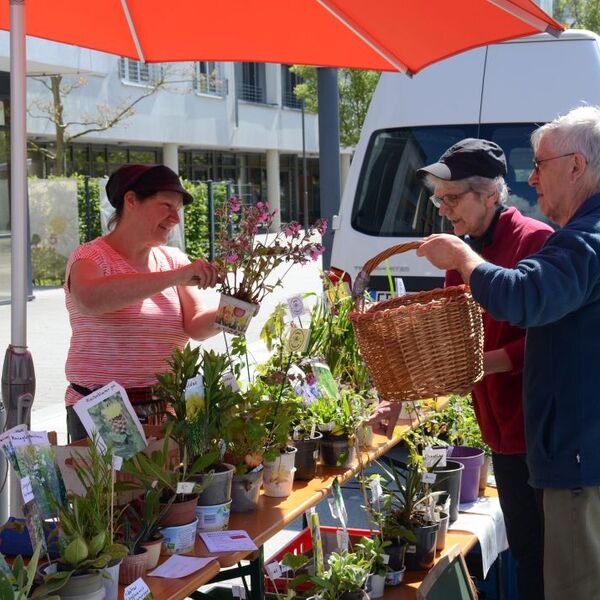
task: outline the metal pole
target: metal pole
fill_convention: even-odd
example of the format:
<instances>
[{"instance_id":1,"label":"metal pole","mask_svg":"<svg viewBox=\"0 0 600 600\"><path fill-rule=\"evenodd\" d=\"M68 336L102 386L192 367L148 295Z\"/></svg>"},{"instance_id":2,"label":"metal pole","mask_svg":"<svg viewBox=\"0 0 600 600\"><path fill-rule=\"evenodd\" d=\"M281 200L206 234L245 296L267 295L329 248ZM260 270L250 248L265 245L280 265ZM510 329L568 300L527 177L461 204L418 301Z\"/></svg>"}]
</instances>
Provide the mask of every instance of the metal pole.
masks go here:
<instances>
[{"instance_id":1,"label":"metal pole","mask_svg":"<svg viewBox=\"0 0 600 600\"><path fill-rule=\"evenodd\" d=\"M320 150L319 161L320 198L321 216L327 219L330 225L322 240L325 250L323 254L323 269L327 270L330 266L333 238L333 231L331 226L332 218L339 211L341 192L340 162L339 121L339 94L337 78L337 70L333 68L318 68L319 136L319 146Z\"/></svg>"},{"instance_id":2,"label":"metal pole","mask_svg":"<svg viewBox=\"0 0 600 600\"><path fill-rule=\"evenodd\" d=\"M35 392L35 377L32 358L26 346L26 316L28 281L28 247L29 243L28 224L26 129L26 76L25 7L25 0L10 0L10 70L11 86L10 95L11 109L10 136L11 150L11 183L10 187L11 217L11 343L6 350L2 373L2 398L6 414L6 429L22 423L29 425L31 408ZM10 512L16 516L20 511L19 492L15 480L11 476L10 487ZM7 510L6 485L0 497L0 515L4 520Z\"/></svg>"},{"instance_id":3,"label":"metal pole","mask_svg":"<svg viewBox=\"0 0 600 600\"><path fill-rule=\"evenodd\" d=\"M301 109L302 125L302 152L303 174L303 202L304 224L305 231L309 228L308 202L307 173L307 164L305 136L305 103L302 99Z\"/></svg>"},{"instance_id":4,"label":"metal pole","mask_svg":"<svg viewBox=\"0 0 600 600\"><path fill-rule=\"evenodd\" d=\"M214 259L215 247L215 227L214 196L213 183L210 179L207 182L208 208L208 215L209 237L209 261L212 261Z\"/></svg>"}]
</instances>

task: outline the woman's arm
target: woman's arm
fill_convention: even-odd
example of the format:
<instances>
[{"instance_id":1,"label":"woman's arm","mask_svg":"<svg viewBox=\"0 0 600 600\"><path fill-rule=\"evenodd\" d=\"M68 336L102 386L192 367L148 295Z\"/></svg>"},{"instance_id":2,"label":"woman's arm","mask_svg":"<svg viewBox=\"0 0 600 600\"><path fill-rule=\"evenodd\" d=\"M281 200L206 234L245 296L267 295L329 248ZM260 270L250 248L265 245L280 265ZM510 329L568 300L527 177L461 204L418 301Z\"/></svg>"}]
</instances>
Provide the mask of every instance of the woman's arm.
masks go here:
<instances>
[{"instance_id":1,"label":"woman's arm","mask_svg":"<svg viewBox=\"0 0 600 600\"><path fill-rule=\"evenodd\" d=\"M197 287L178 287L178 291L183 313L183 324L185 333L193 339L200 341L208 338L220 332L214 325L217 308L206 309L200 291Z\"/></svg>"},{"instance_id":2,"label":"woman's arm","mask_svg":"<svg viewBox=\"0 0 600 600\"><path fill-rule=\"evenodd\" d=\"M98 315L115 311L150 297L171 286L199 286L203 288L215 286L217 278L216 269L204 260L198 260L188 265L167 271L143 273L104 275L99 267L93 260L82 259L75 262L70 269L68 285L78 311L86 315Z\"/></svg>"}]
</instances>

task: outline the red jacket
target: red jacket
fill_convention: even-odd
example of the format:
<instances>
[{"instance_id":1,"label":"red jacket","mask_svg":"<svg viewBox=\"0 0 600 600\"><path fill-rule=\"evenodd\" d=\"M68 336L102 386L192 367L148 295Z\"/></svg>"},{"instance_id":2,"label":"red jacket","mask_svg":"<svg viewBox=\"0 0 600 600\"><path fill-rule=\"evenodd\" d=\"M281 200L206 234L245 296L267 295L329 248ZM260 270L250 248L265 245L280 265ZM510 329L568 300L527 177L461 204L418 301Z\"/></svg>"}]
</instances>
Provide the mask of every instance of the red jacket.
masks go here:
<instances>
[{"instance_id":1,"label":"red jacket","mask_svg":"<svg viewBox=\"0 0 600 600\"><path fill-rule=\"evenodd\" d=\"M483 313L484 335L484 351L504 348L511 360L513 371L485 376L472 390L473 403L483 438L494 452L504 454L519 454L526 452L523 411L522 404L522 375L525 340L525 330L493 319L488 313ZM513 206L501 212L494 230L492 243L483 248L481 255L485 260L499 266L512 268L520 260L538 251L553 231L551 227L539 221L524 216ZM446 285L458 285L464 282L457 271L449 271L446 275Z\"/></svg>"}]
</instances>

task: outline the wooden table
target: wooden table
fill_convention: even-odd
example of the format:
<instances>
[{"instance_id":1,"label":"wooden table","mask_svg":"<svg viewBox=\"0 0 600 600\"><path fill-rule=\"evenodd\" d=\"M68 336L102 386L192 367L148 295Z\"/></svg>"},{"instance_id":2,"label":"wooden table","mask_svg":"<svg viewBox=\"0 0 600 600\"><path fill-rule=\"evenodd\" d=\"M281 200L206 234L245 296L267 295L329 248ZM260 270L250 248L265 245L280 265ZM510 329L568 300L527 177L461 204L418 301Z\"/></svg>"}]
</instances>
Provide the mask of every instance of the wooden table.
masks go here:
<instances>
[{"instance_id":1,"label":"wooden table","mask_svg":"<svg viewBox=\"0 0 600 600\"><path fill-rule=\"evenodd\" d=\"M263 566L262 548L263 544L310 508L316 505L330 493L335 476L341 484L357 474L360 469L383 455L400 442L404 433L419 424L416 419L398 421L392 440L381 434L374 434L372 446L365 450L351 468L342 469L319 467L316 478L309 481L296 481L291 495L285 498L276 498L268 497L261 493L257 510L249 513L231 513L228 529L245 529L260 550L256 553L243 552L229 553L209 553L201 539L197 538L195 548L191 555L200 556L214 556L218 559L203 569L186 577L178 579L164 579L145 575L144 579L156 600L178 600L184 598L217 576L221 568L231 567L244 559L251 559L255 560L253 584L259 585L262 591ZM123 589L120 585L119 598L123 599ZM444 404L444 400L438 400L438 408ZM161 556L161 562L167 559Z\"/></svg>"}]
</instances>

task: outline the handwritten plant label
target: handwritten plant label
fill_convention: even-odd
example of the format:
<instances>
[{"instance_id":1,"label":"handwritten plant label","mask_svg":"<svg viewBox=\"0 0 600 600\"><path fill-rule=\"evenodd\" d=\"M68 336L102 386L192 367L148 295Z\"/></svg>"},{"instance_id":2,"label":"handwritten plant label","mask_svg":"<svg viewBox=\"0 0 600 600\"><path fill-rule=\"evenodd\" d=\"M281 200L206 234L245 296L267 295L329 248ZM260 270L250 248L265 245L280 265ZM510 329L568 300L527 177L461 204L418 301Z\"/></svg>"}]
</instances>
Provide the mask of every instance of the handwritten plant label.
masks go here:
<instances>
[{"instance_id":1,"label":"handwritten plant label","mask_svg":"<svg viewBox=\"0 0 600 600\"><path fill-rule=\"evenodd\" d=\"M265 564L265 568L269 577L273 580L280 578L283 574L281 566L277 560L266 565Z\"/></svg>"},{"instance_id":2,"label":"handwritten plant label","mask_svg":"<svg viewBox=\"0 0 600 600\"><path fill-rule=\"evenodd\" d=\"M429 446L423 450L423 455L425 463L425 467L429 468L436 467L446 467L446 459L447 449L443 447L436 448Z\"/></svg>"},{"instance_id":3,"label":"handwritten plant label","mask_svg":"<svg viewBox=\"0 0 600 600\"><path fill-rule=\"evenodd\" d=\"M149 588L141 577L135 581L124 589L124 600L153 600L153 596Z\"/></svg>"},{"instance_id":4,"label":"handwritten plant label","mask_svg":"<svg viewBox=\"0 0 600 600\"><path fill-rule=\"evenodd\" d=\"M292 318L302 317L306 312L303 299L301 295L295 295L287 299L288 309Z\"/></svg>"},{"instance_id":5,"label":"handwritten plant label","mask_svg":"<svg viewBox=\"0 0 600 600\"><path fill-rule=\"evenodd\" d=\"M231 391L235 393L239 391L239 386L237 380L233 372L228 372L223 375L222 380L224 385L230 389Z\"/></svg>"},{"instance_id":6,"label":"handwritten plant label","mask_svg":"<svg viewBox=\"0 0 600 600\"><path fill-rule=\"evenodd\" d=\"M195 483L193 482L178 482L177 484L177 488L176 493L179 494L193 494Z\"/></svg>"},{"instance_id":7,"label":"handwritten plant label","mask_svg":"<svg viewBox=\"0 0 600 600\"><path fill-rule=\"evenodd\" d=\"M424 473L422 476L422 482L426 484L434 484L436 480L436 474L434 473Z\"/></svg>"}]
</instances>

